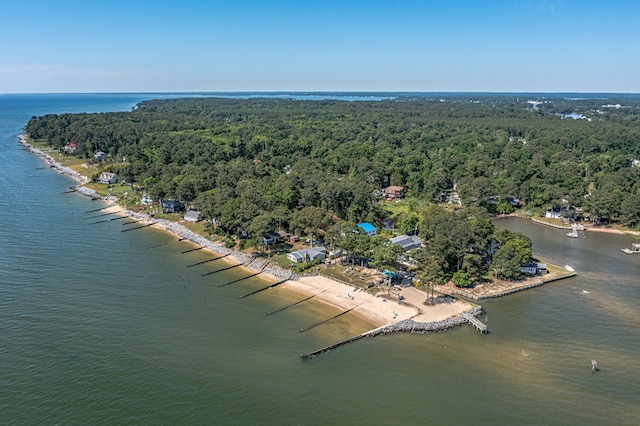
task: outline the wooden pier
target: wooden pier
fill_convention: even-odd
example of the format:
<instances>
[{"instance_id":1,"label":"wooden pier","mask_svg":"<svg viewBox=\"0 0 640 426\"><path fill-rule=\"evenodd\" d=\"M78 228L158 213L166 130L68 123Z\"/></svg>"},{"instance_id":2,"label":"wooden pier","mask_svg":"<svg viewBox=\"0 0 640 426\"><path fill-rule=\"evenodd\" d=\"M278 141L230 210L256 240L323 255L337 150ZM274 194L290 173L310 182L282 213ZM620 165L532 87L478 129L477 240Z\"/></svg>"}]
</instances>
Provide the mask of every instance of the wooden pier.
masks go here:
<instances>
[{"instance_id":1,"label":"wooden pier","mask_svg":"<svg viewBox=\"0 0 640 426\"><path fill-rule=\"evenodd\" d=\"M196 248L195 248L184 251L181 252L181 254L189 253L192 252L204 249L206 247L201 246Z\"/></svg>"},{"instance_id":2,"label":"wooden pier","mask_svg":"<svg viewBox=\"0 0 640 426\"><path fill-rule=\"evenodd\" d=\"M201 275L202 276L206 276L210 275L223 271L241 266L243 266L243 264L241 263L239 264L238 264L230 266L213 271L208 272Z\"/></svg>"},{"instance_id":3,"label":"wooden pier","mask_svg":"<svg viewBox=\"0 0 640 426\"><path fill-rule=\"evenodd\" d=\"M319 322L308 327L299 330L301 333L307 331L332 320L348 313L360 306L362 304L360 304L353 307L333 316L325 320Z\"/></svg>"},{"instance_id":4,"label":"wooden pier","mask_svg":"<svg viewBox=\"0 0 640 426\"><path fill-rule=\"evenodd\" d=\"M472 315L468 313L463 313L460 315L464 318L483 334L487 334L488 333L488 329L487 325L482 322L478 319Z\"/></svg>"},{"instance_id":5,"label":"wooden pier","mask_svg":"<svg viewBox=\"0 0 640 426\"><path fill-rule=\"evenodd\" d=\"M99 218L100 217L108 216L121 213L121 211L117 211L115 212L105 213L97 215L87 217L87 219Z\"/></svg>"},{"instance_id":6,"label":"wooden pier","mask_svg":"<svg viewBox=\"0 0 640 426\"><path fill-rule=\"evenodd\" d=\"M224 284L218 285L218 287L222 287L230 285L247 279L258 275L262 273L261 271L254 273L249 275L232 281Z\"/></svg>"},{"instance_id":7,"label":"wooden pier","mask_svg":"<svg viewBox=\"0 0 640 426\"><path fill-rule=\"evenodd\" d=\"M303 299L283 307L270 312L265 315L267 316L272 315L276 313L280 312L292 307L300 304L315 297L316 296L325 292L327 290L323 290L323 291L307 297Z\"/></svg>"},{"instance_id":8,"label":"wooden pier","mask_svg":"<svg viewBox=\"0 0 640 426\"><path fill-rule=\"evenodd\" d=\"M146 228L154 225L156 223L148 223L150 224L143 225L136 227L126 229L122 230L121 231L121 232L125 232L134 230L139 229Z\"/></svg>"},{"instance_id":9,"label":"wooden pier","mask_svg":"<svg viewBox=\"0 0 640 426\"><path fill-rule=\"evenodd\" d=\"M187 267L191 267L200 265L218 260L223 258L229 255L230 254L226 254L226 255L219 256L217 257L202 261L191 264L186 266Z\"/></svg>"},{"instance_id":10,"label":"wooden pier","mask_svg":"<svg viewBox=\"0 0 640 426\"><path fill-rule=\"evenodd\" d=\"M121 220L127 218L127 216L119 216L121 217L111 218L89 223L89 225L115 221L117 220Z\"/></svg>"},{"instance_id":11,"label":"wooden pier","mask_svg":"<svg viewBox=\"0 0 640 426\"><path fill-rule=\"evenodd\" d=\"M238 298L238 299L242 299L247 297L261 292L266 290L277 286L289 280L288 277L277 282L265 287L254 291L239 297Z\"/></svg>"}]
</instances>

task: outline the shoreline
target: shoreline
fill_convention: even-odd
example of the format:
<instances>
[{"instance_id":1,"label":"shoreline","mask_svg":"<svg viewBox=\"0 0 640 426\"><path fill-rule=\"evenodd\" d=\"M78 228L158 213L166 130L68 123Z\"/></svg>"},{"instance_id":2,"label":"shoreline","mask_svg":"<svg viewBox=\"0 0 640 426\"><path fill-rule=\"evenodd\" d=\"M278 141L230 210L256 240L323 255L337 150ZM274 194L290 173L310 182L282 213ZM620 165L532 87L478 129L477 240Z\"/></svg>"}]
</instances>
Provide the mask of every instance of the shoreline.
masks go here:
<instances>
[{"instance_id":1,"label":"shoreline","mask_svg":"<svg viewBox=\"0 0 640 426\"><path fill-rule=\"evenodd\" d=\"M95 191L82 186L90 181L89 178L73 170L63 166L47 153L29 144L26 134L18 135L21 144L27 151L40 157L56 172L70 177L79 183L73 188L80 194L112 204L105 206L105 211L121 214L151 226L158 225L162 230L217 254L227 256L224 260L228 261L232 259L243 265L241 267L252 273L260 272L267 281L286 280L278 288L309 297L326 306L343 311L352 310L354 315L375 328L364 333L369 333L382 328L386 335L394 330L401 332L416 330L441 331L467 323L460 315L465 312L480 312L482 307L459 299L447 304L426 306L427 293L415 288L406 288L402 290L405 302L395 301L360 290L356 291L350 286L323 276L299 276L267 261L251 263L257 258L222 246L188 229L177 222L154 218L145 213L130 211L117 204L117 198L113 196L102 197L97 195ZM406 324L413 324L408 329Z\"/></svg>"}]
</instances>

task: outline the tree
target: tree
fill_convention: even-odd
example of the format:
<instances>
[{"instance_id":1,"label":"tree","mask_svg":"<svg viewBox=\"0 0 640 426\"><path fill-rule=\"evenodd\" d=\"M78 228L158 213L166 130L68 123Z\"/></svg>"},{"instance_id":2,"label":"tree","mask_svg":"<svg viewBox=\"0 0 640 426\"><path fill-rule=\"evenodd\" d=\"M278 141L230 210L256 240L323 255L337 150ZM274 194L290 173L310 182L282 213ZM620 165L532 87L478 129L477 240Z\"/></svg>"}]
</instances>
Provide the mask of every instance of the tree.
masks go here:
<instances>
[{"instance_id":1,"label":"tree","mask_svg":"<svg viewBox=\"0 0 640 426\"><path fill-rule=\"evenodd\" d=\"M402 254L402 248L389 242L385 237L378 236L373 238L370 260L370 264L380 269L385 269L393 271L396 271L397 267L397 259L400 254Z\"/></svg>"},{"instance_id":2,"label":"tree","mask_svg":"<svg viewBox=\"0 0 640 426\"><path fill-rule=\"evenodd\" d=\"M468 287L472 285L472 279L469 273L468 273L464 271L458 271L453 274L453 275L452 279L454 284L459 287Z\"/></svg>"}]
</instances>

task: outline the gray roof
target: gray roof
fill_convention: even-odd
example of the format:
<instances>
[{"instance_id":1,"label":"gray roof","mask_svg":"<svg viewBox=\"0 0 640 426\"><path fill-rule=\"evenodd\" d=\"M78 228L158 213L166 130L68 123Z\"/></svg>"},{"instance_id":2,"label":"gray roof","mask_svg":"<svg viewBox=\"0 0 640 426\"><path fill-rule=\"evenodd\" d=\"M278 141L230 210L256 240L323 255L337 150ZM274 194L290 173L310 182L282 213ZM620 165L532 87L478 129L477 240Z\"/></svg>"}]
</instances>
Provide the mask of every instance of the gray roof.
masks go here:
<instances>
[{"instance_id":1,"label":"gray roof","mask_svg":"<svg viewBox=\"0 0 640 426\"><path fill-rule=\"evenodd\" d=\"M400 246L404 251L412 249L421 247L421 240L416 236L401 235L396 237L391 238L390 241L392 244Z\"/></svg>"}]
</instances>

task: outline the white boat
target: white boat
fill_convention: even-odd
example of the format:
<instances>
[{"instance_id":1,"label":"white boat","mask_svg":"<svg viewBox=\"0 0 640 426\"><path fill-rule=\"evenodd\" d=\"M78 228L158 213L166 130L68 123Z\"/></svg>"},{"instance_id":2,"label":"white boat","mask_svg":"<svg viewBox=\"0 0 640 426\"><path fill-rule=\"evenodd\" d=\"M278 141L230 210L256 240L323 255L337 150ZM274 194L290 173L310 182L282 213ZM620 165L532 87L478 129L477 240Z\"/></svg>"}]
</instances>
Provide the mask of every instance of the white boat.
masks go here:
<instances>
[{"instance_id":1,"label":"white boat","mask_svg":"<svg viewBox=\"0 0 640 426\"><path fill-rule=\"evenodd\" d=\"M578 238L578 234L577 230L578 230L577 226L575 223L572 225L572 229L571 232L567 233L566 235L571 238Z\"/></svg>"},{"instance_id":2,"label":"white boat","mask_svg":"<svg viewBox=\"0 0 640 426\"><path fill-rule=\"evenodd\" d=\"M567 271L574 272L575 272L575 269L569 265L565 265L564 267Z\"/></svg>"},{"instance_id":3,"label":"white boat","mask_svg":"<svg viewBox=\"0 0 640 426\"><path fill-rule=\"evenodd\" d=\"M621 249L625 254L629 254L640 253L640 243L633 243L631 249L625 248Z\"/></svg>"}]
</instances>

